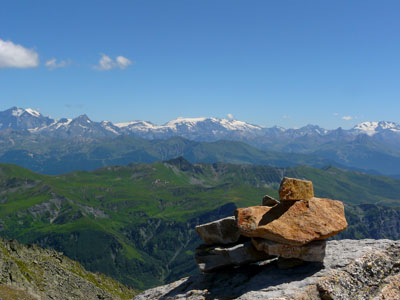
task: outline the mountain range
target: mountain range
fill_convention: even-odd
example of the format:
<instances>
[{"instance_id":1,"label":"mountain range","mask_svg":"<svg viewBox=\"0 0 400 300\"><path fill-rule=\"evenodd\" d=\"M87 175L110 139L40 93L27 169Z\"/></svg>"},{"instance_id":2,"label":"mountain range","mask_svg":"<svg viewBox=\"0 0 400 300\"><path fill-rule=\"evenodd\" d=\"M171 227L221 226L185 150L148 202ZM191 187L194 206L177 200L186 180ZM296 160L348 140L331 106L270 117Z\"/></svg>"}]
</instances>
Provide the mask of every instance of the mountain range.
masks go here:
<instances>
[{"instance_id":1,"label":"mountain range","mask_svg":"<svg viewBox=\"0 0 400 300\"><path fill-rule=\"evenodd\" d=\"M302 137L325 137L325 141L336 139L340 136L350 139L359 135L365 135L382 140L389 138L395 138L400 139L400 124L385 121L375 122L363 122L348 130L340 129L330 130L324 129L316 125L309 125L296 129L286 129L278 126L267 128L232 119L204 118L178 118L161 125L156 125L148 121L134 121L114 124L109 121L95 122L89 119L87 115L81 115L73 119L62 118L57 120L44 116L36 110L13 107L0 113L0 130L12 129L17 130L27 130L32 133L38 133L60 137L72 137L81 136L89 138L95 138L107 136L130 135L147 139L164 139L177 136L196 141L235 140L249 141L254 138L260 138L259 145L267 145L273 141L261 141L265 139L291 140ZM398 143L394 143L399 147Z\"/></svg>"},{"instance_id":2,"label":"mountain range","mask_svg":"<svg viewBox=\"0 0 400 300\"><path fill-rule=\"evenodd\" d=\"M298 129L287 129L280 127L265 128L247 123L242 121L212 118L179 118L162 125L156 125L146 121L136 121L114 124L108 121L94 122L85 115L81 115L74 119L62 118L58 120L47 117L32 109L13 108L0 112L0 154L11 150L5 157L15 156L16 151L29 151L23 155L41 156L32 150L32 144L28 147L15 146L16 140L22 135L45 147L46 141L53 145L54 153L61 152L54 145L80 141L86 143L90 142L111 144L114 139L128 136L137 140L150 140L160 144L159 140L169 140L168 146L179 137L188 140L201 143L210 143L222 140L246 143L261 150L280 157L280 161L291 160L283 158L295 154L307 155L310 160L324 161L329 164L393 176L400 176L400 125L393 122L363 122L348 130L340 128L332 130L324 129L316 125L308 125ZM18 161L33 160L26 157L17 157L17 161L7 161L2 155L0 161L16 163ZM208 160L194 160L183 153L176 153L176 156L183 155L194 163ZM240 162L255 163L252 158L242 158ZM173 158L170 156L157 156L154 160ZM151 156L147 150L140 157ZM131 161L141 161L136 156ZM230 144L235 148L241 144ZM284 164L272 164L280 167ZM108 157L116 157L114 153ZM68 154L75 155L76 151ZM304 163L298 160L297 164ZM235 162L227 160L222 161Z\"/></svg>"}]
</instances>

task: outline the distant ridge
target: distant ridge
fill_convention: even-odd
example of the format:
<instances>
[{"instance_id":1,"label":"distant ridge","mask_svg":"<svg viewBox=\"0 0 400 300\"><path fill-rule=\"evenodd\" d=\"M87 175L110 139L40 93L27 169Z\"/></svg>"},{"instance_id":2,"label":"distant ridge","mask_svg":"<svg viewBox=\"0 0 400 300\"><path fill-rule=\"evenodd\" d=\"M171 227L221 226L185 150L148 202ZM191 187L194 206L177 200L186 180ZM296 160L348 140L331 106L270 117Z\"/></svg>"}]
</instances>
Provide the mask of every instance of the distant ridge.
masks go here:
<instances>
[{"instance_id":1,"label":"distant ridge","mask_svg":"<svg viewBox=\"0 0 400 300\"><path fill-rule=\"evenodd\" d=\"M147 121L135 121L114 124L110 121L94 122L86 115L81 115L73 119L62 118L57 120L44 116L35 110L13 107L0 113L0 151L0 161L17 163L21 162L23 166L30 167L25 162L34 160L43 153L42 144L51 143L56 150L46 154L41 160L53 159L62 150L56 148L73 138L73 143L68 146L70 156L77 156L73 161L84 160L87 155L85 150L79 149L79 155L71 149L74 143L82 142L83 149L91 148L90 143L99 145L108 144L107 148L100 151L109 153L107 160L121 150L109 145L112 139L123 137L131 137L135 139L154 140L156 144L164 144L156 140L168 140L163 149L158 149L157 153L150 153L142 147L136 147L131 155L131 161L147 162L175 157L167 154L173 149L175 156L183 156L193 162L203 161L210 162L220 159L225 162L240 163L272 163L277 166L283 166L288 161L298 164L310 164L301 158L293 160L293 155L303 154L313 157L318 161L324 160L338 166L370 172L391 175L400 173L400 125L394 122L383 121L377 122L363 122L348 130L340 128L328 130L315 125L308 125L298 129L287 129L280 127L265 128L238 120L211 118L180 118L168 122L163 125L156 125ZM245 143L264 151L273 151L276 159L279 155L279 160L252 159L250 153L241 152L242 157L223 156L207 152L214 148L207 145L201 146L202 159L193 149L185 148L185 152L179 151L182 142L175 137L197 142L233 141ZM16 146L20 135L24 135L24 140L37 140L35 145ZM224 152L234 152L243 147L236 143L231 150L226 142L222 147ZM123 150L128 152L129 138L121 146ZM198 143L192 146L199 147Z\"/></svg>"},{"instance_id":2,"label":"distant ridge","mask_svg":"<svg viewBox=\"0 0 400 300\"><path fill-rule=\"evenodd\" d=\"M176 135L187 138L191 138L186 135L190 135L195 139L204 140L225 138L228 133L236 134L236 138L241 137L256 136L261 137L272 134L276 135L280 134L289 137L296 137L308 135L325 136L337 131L341 131L351 135L365 134L371 136L384 132L390 132L400 134L400 124L393 122L384 121L376 122L363 122L348 130L344 130L340 128L333 130L324 129L316 125L307 125L298 129L287 129L276 126L268 128L233 119L224 119L210 117L192 118L185 118L181 117L170 121L162 125L156 125L148 121L142 121L138 120L127 122L114 124L109 121L95 122L90 120L88 116L84 114L73 119L63 118L57 120L44 116L39 112L30 108L22 108L13 107L0 113L0 130L10 129L25 130L35 133L43 133L56 135L60 132L72 131L70 136L86 134L95 137L106 135L116 135L131 134L145 138L167 138ZM80 127L81 131L73 132L73 127Z\"/></svg>"}]
</instances>

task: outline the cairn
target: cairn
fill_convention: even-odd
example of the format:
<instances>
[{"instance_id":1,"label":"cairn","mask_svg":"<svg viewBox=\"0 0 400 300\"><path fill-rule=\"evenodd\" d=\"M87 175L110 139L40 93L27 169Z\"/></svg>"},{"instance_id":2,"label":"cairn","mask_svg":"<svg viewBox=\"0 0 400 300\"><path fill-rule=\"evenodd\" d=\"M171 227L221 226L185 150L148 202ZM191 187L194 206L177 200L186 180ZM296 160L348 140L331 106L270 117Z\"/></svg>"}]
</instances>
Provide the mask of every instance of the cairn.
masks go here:
<instances>
[{"instance_id":1,"label":"cairn","mask_svg":"<svg viewBox=\"0 0 400 300\"><path fill-rule=\"evenodd\" d=\"M291 267L306 262L322 262L325 255L326 239L335 235L347 228L347 224L344 213L343 203L337 200L314 197L313 185L311 181L285 177L281 182L279 190L279 201L267 195L263 199L262 206L256 206L236 209L234 216L225 218L209 223L196 226L196 231L205 242L196 249L195 258L201 272L211 272L229 266L236 266L263 261L278 257L278 266L285 268Z\"/></svg>"}]
</instances>

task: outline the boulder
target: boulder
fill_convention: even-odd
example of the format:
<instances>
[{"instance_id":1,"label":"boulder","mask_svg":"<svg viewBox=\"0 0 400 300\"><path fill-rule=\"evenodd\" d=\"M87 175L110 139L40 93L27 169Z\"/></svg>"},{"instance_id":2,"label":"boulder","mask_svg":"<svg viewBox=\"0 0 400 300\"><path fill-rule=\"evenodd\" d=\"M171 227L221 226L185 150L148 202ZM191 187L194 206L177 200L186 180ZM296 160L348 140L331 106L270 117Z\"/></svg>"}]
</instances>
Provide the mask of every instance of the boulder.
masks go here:
<instances>
[{"instance_id":1,"label":"boulder","mask_svg":"<svg viewBox=\"0 0 400 300\"><path fill-rule=\"evenodd\" d=\"M227 244L234 243L238 241L240 236L240 232L235 220L235 217L232 216L201 225L195 227L196 232L197 232L204 242L204 243L208 245L217 244Z\"/></svg>"},{"instance_id":2,"label":"boulder","mask_svg":"<svg viewBox=\"0 0 400 300\"><path fill-rule=\"evenodd\" d=\"M270 255L278 256L280 257L289 259L294 258L299 259L304 261L317 262L322 262L325 256L326 241L314 241L310 243L303 245L299 246L295 246L284 244L282 244L267 240L258 238L253 238L252 241L253 246L259 251L263 251Z\"/></svg>"},{"instance_id":3,"label":"boulder","mask_svg":"<svg viewBox=\"0 0 400 300\"><path fill-rule=\"evenodd\" d=\"M333 236L347 228L347 224L344 213L343 203L336 200L316 198L298 201L285 201L280 204L273 207L261 206L257 206L245 208L240 208L235 211L236 220L239 228L242 235L249 237L257 237L262 238L280 243L292 245L303 245L315 240L321 240Z\"/></svg>"},{"instance_id":4,"label":"boulder","mask_svg":"<svg viewBox=\"0 0 400 300\"><path fill-rule=\"evenodd\" d=\"M281 201L291 200L295 200L310 199L314 197L313 185L311 181L303 180L292 178L284 177L281 182L279 190L279 196Z\"/></svg>"},{"instance_id":5,"label":"boulder","mask_svg":"<svg viewBox=\"0 0 400 300\"><path fill-rule=\"evenodd\" d=\"M237 266L259 261L265 260L271 258L268 254L263 251L259 251L252 245L251 241L239 244L230 247L226 247L216 246L212 247L205 245L199 246L196 250L195 258L199 268L203 272L211 272L225 267L232 266Z\"/></svg>"},{"instance_id":6,"label":"boulder","mask_svg":"<svg viewBox=\"0 0 400 300\"><path fill-rule=\"evenodd\" d=\"M276 205L280 203L280 201L275 199L272 197L268 195L265 195L262 200L262 204L263 206L267 206L271 207Z\"/></svg>"}]
</instances>

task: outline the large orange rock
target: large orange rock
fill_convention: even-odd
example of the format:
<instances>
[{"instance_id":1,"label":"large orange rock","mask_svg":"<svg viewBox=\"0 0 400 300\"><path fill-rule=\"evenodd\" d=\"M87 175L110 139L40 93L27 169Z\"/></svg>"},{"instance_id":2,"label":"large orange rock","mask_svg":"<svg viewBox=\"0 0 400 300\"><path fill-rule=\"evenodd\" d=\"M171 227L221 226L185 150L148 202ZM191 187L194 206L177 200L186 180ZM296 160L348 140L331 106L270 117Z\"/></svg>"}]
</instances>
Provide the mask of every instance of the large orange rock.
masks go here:
<instances>
[{"instance_id":1,"label":"large orange rock","mask_svg":"<svg viewBox=\"0 0 400 300\"><path fill-rule=\"evenodd\" d=\"M292 178L284 177L281 182L279 190L279 196L281 201L290 200L297 200L310 199L314 197L313 185L311 181L303 180Z\"/></svg>"},{"instance_id":2,"label":"large orange rock","mask_svg":"<svg viewBox=\"0 0 400 300\"><path fill-rule=\"evenodd\" d=\"M280 204L273 207L261 206L257 206L245 208L240 208L235 211L236 220L241 234L248 237L258 237L285 244L294 245L303 245L312 241L325 239L335 235L347 228L347 224L344 213L343 203L336 200L316 198L315 197L307 200L293 201L285 201Z\"/></svg>"}]
</instances>

